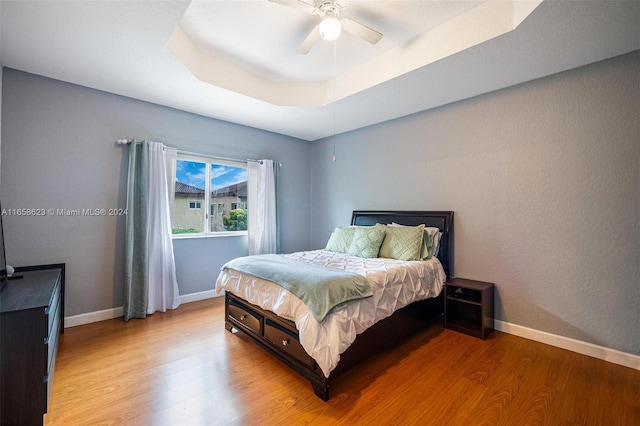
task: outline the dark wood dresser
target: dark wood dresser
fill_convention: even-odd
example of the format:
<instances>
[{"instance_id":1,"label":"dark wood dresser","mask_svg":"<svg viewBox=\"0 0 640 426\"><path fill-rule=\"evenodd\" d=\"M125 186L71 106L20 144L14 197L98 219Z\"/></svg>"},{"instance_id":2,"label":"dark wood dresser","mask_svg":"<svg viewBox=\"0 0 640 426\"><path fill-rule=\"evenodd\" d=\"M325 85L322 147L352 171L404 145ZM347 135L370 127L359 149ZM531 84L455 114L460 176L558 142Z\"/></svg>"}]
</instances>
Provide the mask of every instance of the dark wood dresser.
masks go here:
<instances>
[{"instance_id":1,"label":"dark wood dresser","mask_svg":"<svg viewBox=\"0 0 640 426\"><path fill-rule=\"evenodd\" d=\"M21 274L23 278L10 280L0 295L0 425L43 425L43 415L47 412L60 334L64 332L64 286L65 264L60 264L16 268L16 275Z\"/></svg>"}]
</instances>

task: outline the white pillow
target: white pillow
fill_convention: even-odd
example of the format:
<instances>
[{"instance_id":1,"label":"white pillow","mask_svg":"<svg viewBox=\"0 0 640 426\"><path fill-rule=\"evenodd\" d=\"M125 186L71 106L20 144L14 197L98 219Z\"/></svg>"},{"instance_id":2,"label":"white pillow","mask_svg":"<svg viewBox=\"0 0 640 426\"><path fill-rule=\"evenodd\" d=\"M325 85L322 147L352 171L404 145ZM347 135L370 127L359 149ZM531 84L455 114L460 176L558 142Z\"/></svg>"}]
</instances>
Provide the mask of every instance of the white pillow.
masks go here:
<instances>
[{"instance_id":1,"label":"white pillow","mask_svg":"<svg viewBox=\"0 0 640 426\"><path fill-rule=\"evenodd\" d=\"M435 256L437 256L439 252L440 244L440 240L442 236L443 232L438 231L433 237L432 254Z\"/></svg>"}]
</instances>

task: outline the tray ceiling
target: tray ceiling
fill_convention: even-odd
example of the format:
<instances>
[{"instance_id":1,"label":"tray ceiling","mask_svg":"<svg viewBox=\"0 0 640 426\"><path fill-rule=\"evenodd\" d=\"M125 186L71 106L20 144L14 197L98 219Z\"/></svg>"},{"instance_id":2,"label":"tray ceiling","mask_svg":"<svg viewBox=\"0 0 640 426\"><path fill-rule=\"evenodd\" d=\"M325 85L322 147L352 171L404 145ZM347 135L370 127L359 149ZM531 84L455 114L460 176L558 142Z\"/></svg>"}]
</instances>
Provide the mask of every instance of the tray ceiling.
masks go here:
<instances>
[{"instance_id":1,"label":"tray ceiling","mask_svg":"<svg viewBox=\"0 0 640 426\"><path fill-rule=\"evenodd\" d=\"M334 129L340 133L464 99L639 49L640 2L616 1L539 2L535 1L347 1L341 16L356 20L384 34L379 44L371 45L345 32L335 43L321 40L306 56L294 52L320 18L265 0L199 1L3 1L0 7L3 66L307 140L330 136Z\"/></svg>"}]
</instances>

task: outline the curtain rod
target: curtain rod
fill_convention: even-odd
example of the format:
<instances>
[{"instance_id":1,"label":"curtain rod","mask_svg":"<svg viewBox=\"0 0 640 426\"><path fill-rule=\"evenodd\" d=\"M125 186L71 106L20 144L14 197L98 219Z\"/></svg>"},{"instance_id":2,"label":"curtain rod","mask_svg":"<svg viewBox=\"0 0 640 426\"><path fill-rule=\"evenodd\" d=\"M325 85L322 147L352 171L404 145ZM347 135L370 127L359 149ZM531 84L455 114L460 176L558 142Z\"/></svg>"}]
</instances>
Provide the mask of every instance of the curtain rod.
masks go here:
<instances>
[{"instance_id":1,"label":"curtain rod","mask_svg":"<svg viewBox=\"0 0 640 426\"><path fill-rule=\"evenodd\" d=\"M182 150L178 149L178 153L185 155L191 155L201 157L208 158L225 161L244 162L256 162L260 164L264 164L262 160L252 159L248 158L244 159L239 159L217 156L187 151ZM130 145L132 142L132 140L122 139L118 139L116 142L117 145ZM282 167L282 164L274 161L278 166L278 167Z\"/></svg>"}]
</instances>

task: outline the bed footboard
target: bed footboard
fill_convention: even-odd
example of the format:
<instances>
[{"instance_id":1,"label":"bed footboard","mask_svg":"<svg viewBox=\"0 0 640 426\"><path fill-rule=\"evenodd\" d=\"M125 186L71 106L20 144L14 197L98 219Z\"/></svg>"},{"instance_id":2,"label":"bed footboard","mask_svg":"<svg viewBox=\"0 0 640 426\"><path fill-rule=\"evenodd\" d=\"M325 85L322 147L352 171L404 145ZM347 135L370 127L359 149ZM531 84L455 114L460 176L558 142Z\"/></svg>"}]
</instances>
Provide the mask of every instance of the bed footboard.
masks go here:
<instances>
[{"instance_id":1,"label":"bed footboard","mask_svg":"<svg viewBox=\"0 0 640 426\"><path fill-rule=\"evenodd\" d=\"M294 323L279 317L273 313L262 309L226 291L225 296L225 328L230 331L234 329L246 335L287 365L311 381L315 393L324 400L328 400L328 381L313 359L308 355L299 342L298 332Z\"/></svg>"},{"instance_id":2,"label":"bed footboard","mask_svg":"<svg viewBox=\"0 0 640 426\"><path fill-rule=\"evenodd\" d=\"M225 296L225 328L230 331L234 329L247 336L287 365L310 380L314 393L325 402L330 398L329 392L330 382L343 373L373 355L391 347L415 333L426 328L431 320L442 315L444 305L442 294L436 298L419 301L397 311L392 316L380 321L358 336L353 344L341 356L340 363L327 379L314 360L308 355L299 342L298 332L293 322L281 318L269 311L264 310L226 291Z\"/></svg>"}]
</instances>

